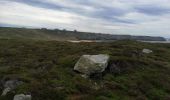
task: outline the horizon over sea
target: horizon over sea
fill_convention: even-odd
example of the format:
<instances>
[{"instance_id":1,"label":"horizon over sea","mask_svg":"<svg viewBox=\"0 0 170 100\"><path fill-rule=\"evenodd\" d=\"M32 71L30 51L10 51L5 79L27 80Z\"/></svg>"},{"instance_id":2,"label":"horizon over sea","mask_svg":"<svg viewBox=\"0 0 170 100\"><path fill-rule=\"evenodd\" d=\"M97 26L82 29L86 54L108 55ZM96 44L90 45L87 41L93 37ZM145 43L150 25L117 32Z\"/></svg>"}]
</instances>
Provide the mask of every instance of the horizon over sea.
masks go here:
<instances>
[{"instance_id":1,"label":"horizon over sea","mask_svg":"<svg viewBox=\"0 0 170 100\"><path fill-rule=\"evenodd\" d=\"M170 43L170 41L141 41L141 42L154 43Z\"/></svg>"}]
</instances>

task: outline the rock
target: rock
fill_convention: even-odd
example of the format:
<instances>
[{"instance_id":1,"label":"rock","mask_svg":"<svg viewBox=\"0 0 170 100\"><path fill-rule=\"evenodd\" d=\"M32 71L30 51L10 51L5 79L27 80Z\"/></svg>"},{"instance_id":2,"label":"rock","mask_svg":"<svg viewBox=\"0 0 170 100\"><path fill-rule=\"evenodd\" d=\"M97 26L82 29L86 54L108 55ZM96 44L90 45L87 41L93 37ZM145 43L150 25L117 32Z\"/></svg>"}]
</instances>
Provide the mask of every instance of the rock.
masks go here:
<instances>
[{"instance_id":1,"label":"rock","mask_svg":"<svg viewBox=\"0 0 170 100\"><path fill-rule=\"evenodd\" d=\"M86 78L90 77L89 76L85 74L82 74L81 77Z\"/></svg>"},{"instance_id":2,"label":"rock","mask_svg":"<svg viewBox=\"0 0 170 100\"><path fill-rule=\"evenodd\" d=\"M143 49L142 52L148 54L154 52L152 50L148 49Z\"/></svg>"},{"instance_id":3,"label":"rock","mask_svg":"<svg viewBox=\"0 0 170 100\"><path fill-rule=\"evenodd\" d=\"M7 93L11 91L11 88L5 88L2 92L1 96L5 96Z\"/></svg>"},{"instance_id":4,"label":"rock","mask_svg":"<svg viewBox=\"0 0 170 100\"><path fill-rule=\"evenodd\" d=\"M108 64L109 58L109 56L104 54L100 54L98 55L85 55L81 56L81 57L77 63L75 65L74 70L75 70L83 74L83 76L90 76L92 74L96 73L100 73L104 71Z\"/></svg>"},{"instance_id":5,"label":"rock","mask_svg":"<svg viewBox=\"0 0 170 100\"><path fill-rule=\"evenodd\" d=\"M9 92L16 88L18 86L22 84L23 82L22 81L14 80L9 80L5 82L3 86L4 88L2 94L2 96L4 96Z\"/></svg>"},{"instance_id":6,"label":"rock","mask_svg":"<svg viewBox=\"0 0 170 100\"><path fill-rule=\"evenodd\" d=\"M9 80L5 82L4 87L7 88L15 89L15 88L23 83L22 81L14 80Z\"/></svg>"},{"instance_id":7,"label":"rock","mask_svg":"<svg viewBox=\"0 0 170 100\"><path fill-rule=\"evenodd\" d=\"M32 96L31 98L31 95L17 94L19 95L15 95L13 100L31 100Z\"/></svg>"}]
</instances>

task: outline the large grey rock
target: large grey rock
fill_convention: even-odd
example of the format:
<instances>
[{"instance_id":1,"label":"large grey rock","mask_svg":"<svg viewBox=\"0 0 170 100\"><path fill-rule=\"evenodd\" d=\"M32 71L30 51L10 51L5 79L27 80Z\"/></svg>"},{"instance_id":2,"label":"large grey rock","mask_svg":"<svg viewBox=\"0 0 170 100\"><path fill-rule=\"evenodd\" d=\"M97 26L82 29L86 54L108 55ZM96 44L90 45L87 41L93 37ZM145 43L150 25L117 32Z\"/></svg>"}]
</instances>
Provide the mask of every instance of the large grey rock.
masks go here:
<instances>
[{"instance_id":1,"label":"large grey rock","mask_svg":"<svg viewBox=\"0 0 170 100\"><path fill-rule=\"evenodd\" d=\"M143 49L142 52L148 54L154 52L152 50L148 49Z\"/></svg>"},{"instance_id":2,"label":"large grey rock","mask_svg":"<svg viewBox=\"0 0 170 100\"><path fill-rule=\"evenodd\" d=\"M77 63L75 65L74 70L75 70L81 73L86 76L88 76L95 73L100 73L104 71L108 64L109 59L109 55L101 54L97 55L85 55L81 56L81 57Z\"/></svg>"},{"instance_id":3,"label":"large grey rock","mask_svg":"<svg viewBox=\"0 0 170 100\"><path fill-rule=\"evenodd\" d=\"M17 94L19 95L15 95L13 100L31 100L32 96L31 98L31 95Z\"/></svg>"},{"instance_id":4,"label":"large grey rock","mask_svg":"<svg viewBox=\"0 0 170 100\"><path fill-rule=\"evenodd\" d=\"M5 82L3 86L4 87L3 91L1 95L4 96L9 92L16 88L18 86L22 84L23 82L22 81L14 80L9 80Z\"/></svg>"}]
</instances>

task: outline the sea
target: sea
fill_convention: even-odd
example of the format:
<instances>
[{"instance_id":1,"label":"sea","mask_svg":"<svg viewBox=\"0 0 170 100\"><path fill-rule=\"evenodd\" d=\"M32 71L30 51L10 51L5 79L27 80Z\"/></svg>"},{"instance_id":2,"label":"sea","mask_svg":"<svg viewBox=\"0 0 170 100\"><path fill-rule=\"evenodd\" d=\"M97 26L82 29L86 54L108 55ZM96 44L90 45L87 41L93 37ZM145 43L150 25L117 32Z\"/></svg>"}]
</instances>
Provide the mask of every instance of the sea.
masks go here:
<instances>
[{"instance_id":1,"label":"sea","mask_svg":"<svg viewBox=\"0 0 170 100\"><path fill-rule=\"evenodd\" d=\"M154 43L170 43L170 41L141 41L141 42Z\"/></svg>"},{"instance_id":2,"label":"sea","mask_svg":"<svg viewBox=\"0 0 170 100\"><path fill-rule=\"evenodd\" d=\"M76 43L85 42L113 42L117 40L103 40L105 41L101 40L68 40L68 42ZM170 41L140 41L140 42L153 43L170 43Z\"/></svg>"}]
</instances>

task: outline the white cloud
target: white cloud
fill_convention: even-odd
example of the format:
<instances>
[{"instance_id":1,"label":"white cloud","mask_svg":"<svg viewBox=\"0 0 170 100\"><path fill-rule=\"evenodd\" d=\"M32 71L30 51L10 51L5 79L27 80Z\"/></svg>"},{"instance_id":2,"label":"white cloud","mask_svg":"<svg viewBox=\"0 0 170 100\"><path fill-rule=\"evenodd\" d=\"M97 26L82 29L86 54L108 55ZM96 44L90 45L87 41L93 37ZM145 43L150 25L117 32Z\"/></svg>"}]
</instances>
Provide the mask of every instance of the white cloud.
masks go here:
<instances>
[{"instance_id":1,"label":"white cloud","mask_svg":"<svg viewBox=\"0 0 170 100\"><path fill-rule=\"evenodd\" d=\"M2 6L0 6L1 11L0 18L0 23L10 24L15 25L23 26L42 27L55 28L62 27L60 28L76 29L84 31L95 31L92 29L99 29L97 30L102 31L102 24L107 24L107 23L99 19L91 18L79 15L72 13L65 12L56 10L53 10L42 8L33 7L28 5L14 2L10 2L10 3L5 2ZM117 27L119 26L115 26L115 28Z\"/></svg>"},{"instance_id":2,"label":"white cloud","mask_svg":"<svg viewBox=\"0 0 170 100\"><path fill-rule=\"evenodd\" d=\"M0 6L1 11L0 18L1 16L0 22L5 21L6 18L11 19L11 21L18 21L18 23L22 22L18 20L23 20L27 21L28 20L37 22L42 21L51 22L56 23L54 22L61 23L72 23L72 17L76 17L76 15L65 12L51 10L40 8L30 6L23 4L13 2L11 3L5 3L5 4ZM26 22L25 24L27 24Z\"/></svg>"}]
</instances>

